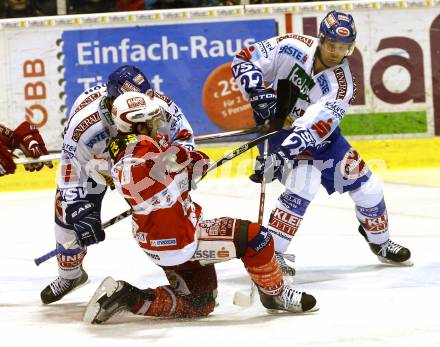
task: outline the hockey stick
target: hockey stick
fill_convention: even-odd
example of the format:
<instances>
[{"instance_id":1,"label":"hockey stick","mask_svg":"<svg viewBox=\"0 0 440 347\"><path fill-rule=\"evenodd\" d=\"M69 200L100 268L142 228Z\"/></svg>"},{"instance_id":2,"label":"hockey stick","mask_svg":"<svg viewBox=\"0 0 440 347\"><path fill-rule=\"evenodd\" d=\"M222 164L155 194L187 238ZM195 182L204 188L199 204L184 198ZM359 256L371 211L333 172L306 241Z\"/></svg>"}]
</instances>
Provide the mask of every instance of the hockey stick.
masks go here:
<instances>
[{"instance_id":1,"label":"hockey stick","mask_svg":"<svg viewBox=\"0 0 440 347\"><path fill-rule=\"evenodd\" d=\"M76 243L76 239L71 241L70 241L63 244L59 245L53 250L39 257L34 259L34 261L37 266L46 261L57 255L63 251L68 249ZM127 217L132 214L132 210L130 209L112 218L106 222L102 225L102 228L105 229L110 226Z\"/></svg>"},{"instance_id":2,"label":"hockey stick","mask_svg":"<svg viewBox=\"0 0 440 347\"><path fill-rule=\"evenodd\" d=\"M253 134L258 132L264 130L265 126L257 126L257 127L246 129L224 132L207 134L195 136L194 139L196 143L203 143L210 140L236 136L243 135ZM61 156L61 152L41 156L38 158L30 158L22 156L14 159L16 165L26 164L30 164L44 162L56 160L60 160Z\"/></svg>"},{"instance_id":3,"label":"hockey stick","mask_svg":"<svg viewBox=\"0 0 440 347\"><path fill-rule=\"evenodd\" d=\"M236 157L259 144L275 134L281 129L288 114L298 98L299 93L299 89L288 80L279 80L278 83L277 109L275 117L275 124L271 125L271 131L261 136L246 143L212 164L196 183L200 182L209 172L213 170ZM75 243L73 241L63 245L60 245L55 249L48 253L34 260L37 265L38 265L47 260L60 253L62 250L70 248ZM116 216L103 224L103 228L110 226L132 214L131 209ZM264 127L254 127L256 128L234 131L234 135L243 134L243 132L249 133L264 130ZM219 137L221 133L216 134L209 134L207 135Z\"/></svg>"},{"instance_id":4,"label":"hockey stick","mask_svg":"<svg viewBox=\"0 0 440 347\"><path fill-rule=\"evenodd\" d=\"M256 290L256 284L251 279L250 292L246 293L239 291L235 292L234 295L233 303L238 306L244 307L248 307L252 305L254 301L255 292ZM264 209L265 201L266 179L266 175L263 174L260 186L260 197L258 219L258 224L262 225L263 223ZM268 155L268 139L264 140L263 161L263 166L265 163L266 159ZM264 172L264 166L263 170Z\"/></svg>"},{"instance_id":5,"label":"hockey stick","mask_svg":"<svg viewBox=\"0 0 440 347\"><path fill-rule=\"evenodd\" d=\"M213 163L201 177L197 180L196 184L202 180L208 173L222 165L252 148L276 133L278 131L273 131L250 141L239 147L219 160ZM38 265L55 256L64 250L69 248L77 241L70 241L70 242L60 245L55 249L40 257L33 260ZM103 230L109 226L114 224L128 216L132 214L131 208L130 209L116 216L103 224Z\"/></svg>"}]
</instances>

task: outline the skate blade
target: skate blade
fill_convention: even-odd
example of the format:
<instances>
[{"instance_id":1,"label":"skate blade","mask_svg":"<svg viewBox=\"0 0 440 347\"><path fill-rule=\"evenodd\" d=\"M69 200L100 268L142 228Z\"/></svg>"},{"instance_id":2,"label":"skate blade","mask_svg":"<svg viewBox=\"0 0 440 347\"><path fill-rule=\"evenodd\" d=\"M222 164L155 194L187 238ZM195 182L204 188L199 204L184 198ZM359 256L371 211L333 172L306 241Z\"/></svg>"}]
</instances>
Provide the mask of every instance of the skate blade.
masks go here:
<instances>
[{"instance_id":1,"label":"skate blade","mask_svg":"<svg viewBox=\"0 0 440 347\"><path fill-rule=\"evenodd\" d=\"M106 277L101 283L88 303L85 311L83 315L83 321L91 324L97 323L95 320L100 311L100 305L98 302L104 295L109 296L113 294L118 287L118 283L111 277Z\"/></svg>"},{"instance_id":2,"label":"skate blade","mask_svg":"<svg viewBox=\"0 0 440 347\"><path fill-rule=\"evenodd\" d=\"M305 315L307 314L316 312L320 310L320 308L316 305L311 309L307 311L299 311L295 312L293 311L289 311L278 309L266 309L267 312L274 315Z\"/></svg>"},{"instance_id":3,"label":"skate blade","mask_svg":"<svg viewBox=\"0 0 440 347\"><path fill-rule=\"evenodd\" d=\"M409 259L403 262L396 262L383 257L378 255L379 256L377 256L380 262L385 264L394 266L399 267L410 267L414 265L414 263Z\"/></svg>"}]
</instances>

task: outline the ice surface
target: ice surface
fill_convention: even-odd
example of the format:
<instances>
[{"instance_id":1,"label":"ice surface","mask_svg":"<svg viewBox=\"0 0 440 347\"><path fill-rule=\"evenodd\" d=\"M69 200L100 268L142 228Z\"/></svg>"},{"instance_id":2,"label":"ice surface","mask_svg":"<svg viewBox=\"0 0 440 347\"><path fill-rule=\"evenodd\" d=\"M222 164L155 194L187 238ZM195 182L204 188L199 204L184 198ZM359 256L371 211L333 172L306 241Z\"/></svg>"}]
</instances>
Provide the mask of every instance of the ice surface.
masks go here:
<instances>
[{"instance_id":1,"label":"ice surface","mask_svg":"<svg viewBox=\"0 0 440 347\"><path fill-rule=\"evenodd\" d=\"M45 306L40 303L39 293L57 274L55 259L36 267L32 260L54 248L53 230L53 191L38 191L0 194L0 279L0 321L2 346L29 344L33 346L79 346L86 343L92 346L269 346L440 346L440 188L385 184L385 195L388 208L392 239L410 248L413 255L414 267L392 267L380 264L358 232L352 202L347 194L328 196L322 189L310 206L305 219L288 251L297 255L295 284L316 296L321 309L317 313L297 316L268 314L257 301L247 310L232 305L234 291L248 291L249 283L240 261L236 260L217 265L219 281L219 305L209 317L197 320L176 320L154 319L124 314L109 321L107 325L93 326L82 323L81 318L85 305L103 278L110 275L117 279L122 279L143 288L165 284L165 277L140 249L132 238L129 218L108 229L106 241L89 248L84 265L90 277L90 283L55 304ZM203 206L206 218L230 216L256 220L258 212L259 187L245 179L209 180L201 183L192 198ZM103 209L103 222L126 209L128 205L114 192L109 192L105 197ZM271 183L267 188L266 220L272 204L282 189L277 183Z\"/></svg>"}]
</instances>

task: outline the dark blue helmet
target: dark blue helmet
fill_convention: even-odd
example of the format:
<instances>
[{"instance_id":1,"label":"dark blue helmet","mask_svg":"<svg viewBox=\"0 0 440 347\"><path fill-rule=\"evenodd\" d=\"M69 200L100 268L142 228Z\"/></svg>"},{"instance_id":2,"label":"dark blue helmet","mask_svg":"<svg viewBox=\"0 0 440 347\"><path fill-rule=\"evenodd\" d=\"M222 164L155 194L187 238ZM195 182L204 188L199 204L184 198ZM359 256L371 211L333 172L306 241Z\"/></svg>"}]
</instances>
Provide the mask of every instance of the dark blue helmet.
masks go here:
<instances>
[{"instance_id":1,"label":"dark blue helmet","mask_svg":"<svg viewBox=\"0 0 440 347\"><path fill-rule=\"evenodd\" d=\"M354 44L356 37L357 32L353 18L350 14L346 14L341 12L337 12L333 10L327 14L321 22L320 27L319 34L321 41L325 38L328 38L334 41L351 44L352 43L354 49Z\"/></svg>"},{"instance_id":2,"label":"dark blue helmet","mask_svg":"<svg viewBox=\"0 0 440 347\"><path fill-rule=\"evenodd\" d=\"M107 86L107 90L108 96L115 98L124 93L130 91L144 93L151 88L148 80L141 70L134 66L130 65L125 65L120 67L110 74L108 79Z\"/></svg>"}]
</instances>

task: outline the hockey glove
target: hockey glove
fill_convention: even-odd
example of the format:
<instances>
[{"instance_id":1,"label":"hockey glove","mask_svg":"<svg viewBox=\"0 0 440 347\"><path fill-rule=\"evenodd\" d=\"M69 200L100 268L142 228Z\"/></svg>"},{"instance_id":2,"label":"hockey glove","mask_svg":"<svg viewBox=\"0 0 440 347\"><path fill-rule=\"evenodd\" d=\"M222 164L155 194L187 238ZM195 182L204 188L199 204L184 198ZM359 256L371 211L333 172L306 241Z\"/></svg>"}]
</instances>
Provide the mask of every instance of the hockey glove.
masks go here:
<instances>
[{"instance_id":1,"label":"hockey glove","mask_svg":"<svg viewBox=\"0 0 440 347\"><path fill-rule=\"evenodd\" d=\"M29 122L25 121L18 126L13 132L11 141L10 145L11 149L20 148L27 157L38 158L42 155L47 155L48 153L43 140L40 134L34 125L31 125ZM54 167L51 161L46 162L29 164L25 164L25 169L31 172L35 170L38 171L42 169L44 165L48 166L50 168Z\"/></svg>"},{"instance_id":2,"label":"hockey glove","mask_svg":"<svg viewBox=\"0 0 440 347\"><path fill-rule=\"evenodd\" d=\"M105 233L102 228L100 214L95 208L94 204L90 202L79 202L68 206L65 211L66 215L66 223L73 225L74 231L75 231L78 243L82 247L86 247L93 244L101 242L105 239Z\"/></svg>"},{"instance_id":3,"label":"hockey glove","mask_svg":"<svg viewBox=\"0 0 440 347\"><path fill-rule=\"evenodd\" d=\"M277 98L275 93L273 89L269 88L266 89L262 88L252 88L249 93L249 99L252 108L254 112L254 117L257 125L260 125L268 123L275 117L276 109L276 102Z\"/></svg>"},{"instance_id":4,"label":"hockey glove","mask_svg":"<svg viewBox=\"0 0 440 347\"><path fill-rule=\"evenodd\" d=\"M195 181L202 177L206 173L209 168L210 159L206 154L200 151L190 151L189 153L191 160L190 164L188 166L188 177L190 184L190 190L196 190L196 185Z\"/></svg>"},{"instance_id":5,"label":"hockey glove","mask_svg":"<svg viewBox=\"0 0 440 347\"><path fill-rule=\"evenodd\" d=\"M267 155L266 160L264 160L264 156L260 155L257 156L253 175L249 176L250 180L256 183L262 183L263 174L267 182L271 182L277 179L281 180L284 173L285 168L287 168L289 161L288 159L282 151L281 151Z\"/></svg>"},{"instance_id":6,"label":"hockey glove","mask_svg":"<svg viewBox=\"0 0 440 347\"><path fill-rule=\"evenodd\" d=\"M13 160L12 154L6 145L0 140L0 176L3 176L8 174L12 174L15 172L16 166L16 165Z\"/></svg>"}]
</instances>

